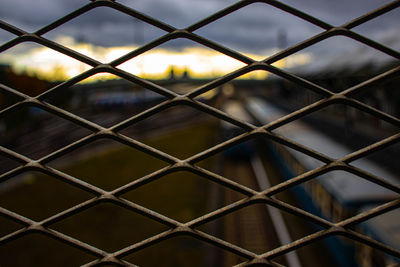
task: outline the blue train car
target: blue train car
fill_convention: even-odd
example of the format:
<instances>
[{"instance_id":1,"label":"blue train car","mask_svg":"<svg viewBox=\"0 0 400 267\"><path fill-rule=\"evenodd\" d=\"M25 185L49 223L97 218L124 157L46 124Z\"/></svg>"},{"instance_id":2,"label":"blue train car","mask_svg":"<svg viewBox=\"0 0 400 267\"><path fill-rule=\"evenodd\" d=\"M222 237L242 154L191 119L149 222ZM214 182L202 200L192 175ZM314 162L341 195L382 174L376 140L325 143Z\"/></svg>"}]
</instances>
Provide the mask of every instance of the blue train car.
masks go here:
<instances>
[{"instance_id":1,"label":"blue train car","mask_svg":"<svg viewBox=\"0 0 400 267\"><path fill-rule=\"evenodd\" d=\"M399 198L399 194L344 171L334 171L322 175L293 189L299 200L303 209L329 220L334 221L339 221L359 213L368 206L381 204L391 200ZM284 127L274 130L274 132L333 158L340 158L350 153L349 149L300 122L294 121ZM269 147L271 153L286 179L291 178L323 165L323 163L300 152L278 144L270 142ZM337 237L329 239L327 243L338 262L342 266L362 266L357 260L354 242ZM251 114L262 124L266 124L284 116L282 111L260 98L249 98L246 105ZM394 184L399 184L399 178L366 159L359 159L353 165L376 175Z\"/></svg>"},{"instance_id":2,"label":"blue train car","mask_svg":"<svg viewBox=\"0 0 400 267\"><path fill-rule=\"evenodd\" d=\"M132 106L136 106L146 104L150 104L159 101L163 101L164 97L154 92L146 90L134 92L123 91L117 92L100 92L92 95L89 99L90 105L96 108L102 108L106 109L113 108L120 108Z\"/></svg>"}]
</instances>

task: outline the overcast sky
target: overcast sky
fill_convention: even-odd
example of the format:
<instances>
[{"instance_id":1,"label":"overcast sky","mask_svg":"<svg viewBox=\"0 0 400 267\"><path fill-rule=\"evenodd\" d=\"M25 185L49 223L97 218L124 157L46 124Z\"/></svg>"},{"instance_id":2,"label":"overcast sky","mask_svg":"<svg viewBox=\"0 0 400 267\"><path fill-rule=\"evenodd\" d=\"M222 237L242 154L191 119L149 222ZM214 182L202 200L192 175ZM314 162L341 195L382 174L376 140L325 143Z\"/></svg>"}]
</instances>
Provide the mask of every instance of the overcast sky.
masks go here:
<instances>
[{"instance_id":1,"label":"overcast sky","mask_svg":"<svg viewBox=\"0 0 400 267\"><path fill-rule=\"evenodd\" d=\"M238 11L197 31L197 33L229 47L244 52L267 54L272 49L277 47L279 32L286 37L286 46L295 44L322 31L321 29L309 23L280 11L270 6L259 4L253 4ZM101 46L119 46L145 43L161 36L164 32L111 9L102 7L91 11L46 34L45 37L55 40L61 36L70 36L81 42L87 42ZM121 0L120 2L178 28L184 28L213 13L228 6L237 1L231 0ZM28 31L32 32L89 2L84 0L0 0L0 19ZM391 1L385 0L284 0L284 2L334 25L340 25L380 6ZM400 7L385 15L354 29L358 32L383 43L395 49L400 49ZM308 50L315 54L326 55L335 50L346 50L371 57L375 53L349 40L338 37L315 46ZM193 45L190 41L174 41L168 43L164 47L174 48ZM14 36L0 29L0 41L4 42L10 40Z\"/></svg>"}]
</instances>

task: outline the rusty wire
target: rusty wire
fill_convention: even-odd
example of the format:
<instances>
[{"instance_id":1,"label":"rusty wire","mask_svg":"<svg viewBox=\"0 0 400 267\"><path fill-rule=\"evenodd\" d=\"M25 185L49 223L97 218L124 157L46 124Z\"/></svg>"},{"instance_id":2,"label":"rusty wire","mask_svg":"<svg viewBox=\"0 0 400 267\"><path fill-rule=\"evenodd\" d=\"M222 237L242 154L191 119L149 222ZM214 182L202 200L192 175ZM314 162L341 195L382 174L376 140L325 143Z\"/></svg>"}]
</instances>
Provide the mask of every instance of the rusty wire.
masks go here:
<instances>
[{"instance_id":1,"label":"rusty wire","mask_svg":"<svg viewBox=\"0 0 400 267\"><path fill-rule=\"evenodd\" d=\"M400 128L400 119L358 101L351 96L361 93L367 86L400 75L400 65L386 72L338 93L333 92L321 86L271 65L276 62L321 41L336 35L345 36L382 52L400 61L400 52L392 49L352 31L353 28L399 7L400 0L394 1L373 11L340 26L336 27L294 8L274 0L242 0L184 29L177 29L158 20L112 0L91 0L88 4L32 33L27 32L0 20L0 28L18 36L0 47L0 53L18 44L29 41L37 43L62 53L91 66L92 68L34 97L29 96L0 83L0 89L19 98L18 102L0 111L0 118L24 106L34 106L88 129L91 134L37 160L32 159L0 145L0 154L23 164L0 176L0 183L28 171L39 171L91 193L96 196L41 221L34 221L0 206L1 215L26 226L0 238L1 245L33 232L41 233L96 256L97 260L88 263L84 266L92 266L108 263L124 266L136 266L122 258L134 252L178 235L188 235L231 252L246 259L240 266L256 263L276 265L273 260L277 257L316 241L334 235L342 235L399 258L400 251L354 231L350 227L394 209L400 207L400 198L337 223L333 223L274 198L275 194L334 170L345 170L400 194L400 187L353 166L350 163L400 141L400 132L339 159L333 159L271 131L330 105L340 103L354 107L370 114L395 126ZM198 35L193 32L231 13L257 2L264 3L300 18L321 28L323 32L259 61L255 61L238 52ZM260 127L238 120L219 110L196 100L197 96L254 70L265 70L321 95L323 99ZM168 89L119 69L119 65L166 42L178 38L186 38L247 64L241 68L195 89L184 95L180 95ZM152 25L166 32L163 36L109 63L103 63L43 37L44 34L73 19L101 5L114 9ZM255 137L262 136L308 155L326 164L260 192L249 188L222 176L202 168L195 164L241 142ZM175 105L188 105L222 120L227 121L243 129L245 133L224 142L183 160L179 159L120 133L124 129L135 123ZM101 126L44 101L50 95L66 89L83 80L100 72L109 72L166 97L165 101L123 121L107 128ZM181 170L191 172L243 194L245 198L186 223L179 222L121 197L124 193L160 178L166 174ZM319 225L325 229L259 255L240 247L198 230L196 227L255 203L265 203ZM107 191L46 165L47 163L96 140L108 138L127 145L164 161L170 165L111 191ZM111 253L105 251L49 228L52 224L103 202L110 202L145 216L169 227L166 231Z\"/></svg>"}]
</instances>

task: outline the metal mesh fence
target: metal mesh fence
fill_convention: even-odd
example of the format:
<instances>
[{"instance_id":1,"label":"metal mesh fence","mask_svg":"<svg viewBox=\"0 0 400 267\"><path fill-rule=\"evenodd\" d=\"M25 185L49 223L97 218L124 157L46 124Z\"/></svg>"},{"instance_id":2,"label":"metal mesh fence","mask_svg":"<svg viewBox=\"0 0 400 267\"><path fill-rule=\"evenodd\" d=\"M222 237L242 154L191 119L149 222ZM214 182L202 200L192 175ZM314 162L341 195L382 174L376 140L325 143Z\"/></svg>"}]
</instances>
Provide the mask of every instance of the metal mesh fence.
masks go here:
<instances>
[{"instance_id":1,"label":"metal mesh fence","mask_svg":"<svg viewBox=\"0 0 400 267\"><path fill-rule=\"evenodd\" d=\"M37 160L32 159L4 147L0 147L1 154L22 164L0 176L0 183L10 179L17 175L29 171L36 171L46 174L96 195L95 197L43 220L34 221L0 206L0 215L26 226L0 238L0 246L33 232L48 236L96 256L97 260L91 262L84 266L92 266L109 263L124 266L136 266L122 259L125 256L177 235L187 235L219 247L247 259L241 266L257 263L276 266L275 258L332 235L342 235L396 257L400 257L400 251L353 230L352 227L374 217L398 208L400 204L400 198L336 223L331 222L272 197L278 193L310 180L322 174L335 170L347 171L400 194L400 187L370 173L351 165L352 162L399 142L400 138L399 133L336 160L275 133L271 131L330 105L339 103L350 106L368 113L396 127L400 127L400 119L360 102L352 97L362 92L369 86L399 75L400 67L396 67L357 85L337 93L271 65L280 60L332 36L345 36L382 52L399 61L400 56L399 52L354 32L353 28L399 7L400 1L395 1L338 27L329 24L292 7L273 0L244 0L230 6L184 29L177 29L158 20L111 0L95 0L61 18L33 33L29 33L0 20L0 28L18 36L0 47L0 53L18 44L29 41L37 43L62 53L91 66L92 68L34 97L24 94L13 88L0 84L0 89L19 98L18 102L0 111L1 118L25 106L34 106L90 130L91 134ZM244 55L198 35L193 32L227 15L256 2L266 4L298 17L321 28L323 32L259 61L254 60ZM262 70L267 71L321 95L323 99L261 127L238 120L219 110L195 99L200 95L254 70ZM247 64L242 68L216 79L185 94L181 95L118 68L123 63L168 41L178 38L187 38ZM46 33L71 20L91 10L103 6L114 9L154 26L166 32L163 36L109 63L105 64L43 37ZM324 162L323 166L259 192L195 165L200 161L256 136L262 136ZM177 158L120 133L125 128L175 105L188 105L200 111L231 123L246 131L242 134L183 160ZM108 128L103 127L44 101L49 96L66 89L83 80L100 72L107 72L118 76L166 97L165 101ZM139 187L166 174L181 170L191 172L248 196L247 197L188 222L182 223L122 198L122 194ZM201 225L255 203L264 203L303 218L324 228L324 229L288 244L259 255L197 229ZM51 161L96 140L108 138L132 147L168 163L168 166L111 191L107 191L46 165ZM58 231L48 228L53 224L93 206L105 202L110 202L138 213L169 227L166 231L112 253L107 252Z\"/></svg>"}]
</instances>

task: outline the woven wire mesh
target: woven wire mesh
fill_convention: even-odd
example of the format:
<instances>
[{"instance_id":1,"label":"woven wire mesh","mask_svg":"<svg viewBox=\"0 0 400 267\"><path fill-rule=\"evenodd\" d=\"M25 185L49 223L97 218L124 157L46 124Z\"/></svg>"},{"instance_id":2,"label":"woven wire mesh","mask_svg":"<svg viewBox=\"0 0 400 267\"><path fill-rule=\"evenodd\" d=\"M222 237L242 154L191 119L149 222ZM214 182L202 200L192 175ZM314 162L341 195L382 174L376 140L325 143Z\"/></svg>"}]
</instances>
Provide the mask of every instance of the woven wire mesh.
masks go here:
<instances>
[{"instance_id":1,"label":"woven wire mesh","mask_svg":"<svg viewBox=\"0 0 400 267\"><path fill-rule=\"evenodd\" d=\"M398 76L400 72L399 66L345 90L335 93L321 86L271 65L276 62L323 40L338 35L345 36L382 52L399 61L400 57L399 52L352 31L353 28L399 7L400 1L395 1L340 26L336 27L285 4L271 0L258 1L254 0L244 0L230 6L184 29L177 29L154 18L111 0L95 0L44 27L33 33L29 33L0 20L0 28L18 36L0 47L1 53L14 46L27 41L34 42L55 50L91 66L92 68L34 97L29 96L13 88L0 84L1 90L18 97L19 101L0 111L1 118L25 106L34 106L88 129L91 134L37 160L32 159L2 146L0 148L1 154L22 164L0 176L0 183L11 179L19 174L29 171L37 171L73 185L95 195L95 197L40 221L34 221L0 206L0 215L26 226L0 238L0 246L33 232L44 234L95 256L98 258L85 266L91 266L108 263L124 266L136 266L122 259L125 256L177 235L188 235L231 252L246 259L241 265L260 263L275 265L274 258L332 235L341 235L399 258L400 251L353 230L352 226L400 207L400 198L336 223L331 222L272 197L278 193L317 177L321 174L335 170L347 171L400 194L400 187L350 164L355 161L399 142L400 134L398 133L338 159L334 159L273 132L273 130L330 105L339 103L350 106L368 113L396 127L400 127L400 119L360 102L352 97L364 91L368 86ZM244 55L198 35L193 32L227 15L256 2L271 6L298 17L321 28L323 32L259 61L254 60ZM262 70L267 71L321 95L323 99L260 127L247 122L240 121L217 109L194 98L253 70ZM246 66L214 80L185 94L181 95L118 68L119 65L166 42L177 38L186 38L243 62ZM117 10L156 27L166 32L163 36L111 62L106 64L43 37L46 33L71 20L91 10L103 6ZM256 136L262 136L324 162L322 166L262 191L254 190L196 165L200 161ZM220 119L231 123L246 131L242 134L183 160L177 158L120 133L120 131L168 108L177 105L187 105ZM101 72L107 72L118 76L166 97L165 101L110 127L106 128L44 101L50 94L56 94L91 76ZM182 170L194 173L245 195L245 198L188 222L182 223L125 199L121 195L166 174ZM262 254L257 254L211 235L197 229L201 225L255 203L264 203L293 214L320 226L324 229ZM107 191L46 165L47 163L96 140L108 138L132 147L168 163L168 166L111 191ZM114 252L110 253L55 230L48 228L53 224L102 202L111 202L168 226L168 230Z\"/></svg>"}]
</instances>

